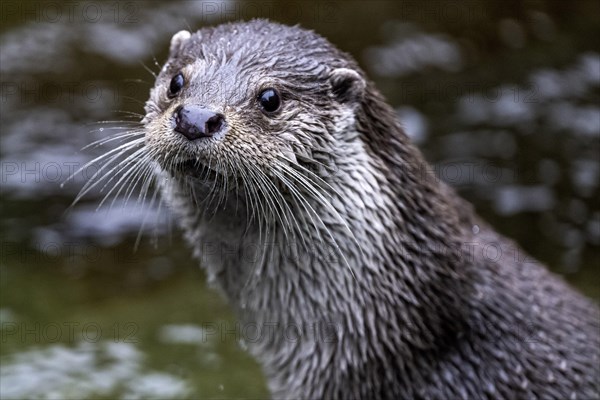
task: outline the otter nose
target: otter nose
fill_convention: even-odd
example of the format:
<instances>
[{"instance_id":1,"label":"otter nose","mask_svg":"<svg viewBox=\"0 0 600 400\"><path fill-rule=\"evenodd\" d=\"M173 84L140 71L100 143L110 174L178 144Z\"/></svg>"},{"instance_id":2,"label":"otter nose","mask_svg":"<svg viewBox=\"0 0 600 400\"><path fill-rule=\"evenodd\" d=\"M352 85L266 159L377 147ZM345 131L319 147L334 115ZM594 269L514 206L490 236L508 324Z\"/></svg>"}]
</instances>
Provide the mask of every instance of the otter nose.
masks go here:
<instances>
[{"instance_id":1,"label":"otter nose","mask_svg":"<svg viewBox=\"0 0 600 400\"><path fill-rule=\"evenodd\" d=\"M223 125L224 119L223 115L214 112L194 105L185 105L177 109L174 114L174 130L182 134L190 140L194 140L204 137L211 137L221 129Z\"/></svg>"}]
</instances>

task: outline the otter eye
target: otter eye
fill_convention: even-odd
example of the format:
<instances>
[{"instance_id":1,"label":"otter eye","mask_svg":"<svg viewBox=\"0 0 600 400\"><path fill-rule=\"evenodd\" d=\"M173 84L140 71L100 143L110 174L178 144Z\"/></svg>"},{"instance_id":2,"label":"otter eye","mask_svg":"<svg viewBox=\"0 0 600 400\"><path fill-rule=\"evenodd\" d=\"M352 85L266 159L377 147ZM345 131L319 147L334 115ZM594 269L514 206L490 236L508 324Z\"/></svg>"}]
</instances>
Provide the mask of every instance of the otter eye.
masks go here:
<instances>
[{"instance_id":1,"label":"otter eye","mask_svg":"<svg viewBox=\"0 0 600 400\"><path fill-rule=\"evenodd\" d=\"M171 81L169 86L168 97L171 98L175 97L180 91L184 85L185 81L183 76L182 73L179 73L173 77Z\"/></svg>"},{"instance_id":2,"label":"otter eye","mask_svg":"<svg viewBox=\"0 0 600 400\"><path fill-rule=\"evenodd\" d=\"M277 90L272 88L269 88L264 90L259 94L258 99L262 110L268 113L272 113L278 110L280 106L281 102L280 96Z\"/></svg>"}]
</instances>

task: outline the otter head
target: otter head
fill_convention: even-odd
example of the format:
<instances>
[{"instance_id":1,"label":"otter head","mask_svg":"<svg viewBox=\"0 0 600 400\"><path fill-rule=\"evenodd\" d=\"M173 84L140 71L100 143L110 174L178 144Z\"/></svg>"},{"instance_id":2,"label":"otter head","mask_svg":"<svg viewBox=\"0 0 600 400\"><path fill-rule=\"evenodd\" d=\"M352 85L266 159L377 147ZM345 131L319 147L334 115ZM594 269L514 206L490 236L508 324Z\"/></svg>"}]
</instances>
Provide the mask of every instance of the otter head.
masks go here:
<instances>
[{"instance_id":1,"label":"otter head","mask_svg":"<svg viewBox=\"0 0 600 400\"><path fill-rule=\"evenodd\" d=\"M326 174L336 167L335 157L343 157L343 144L356 138L354 112L360 104L366 85L365 81L354 61L314 33L297 27L289 27L261 20L225 25L203 29L195 33L181 31L172 37L168 61L160 72L145 108L146 146L151 156L173 178L185 178L187 182L230 180L242 183L246 179L277 181L301 179L297 173Z\"/></svg>"}]
</instances>

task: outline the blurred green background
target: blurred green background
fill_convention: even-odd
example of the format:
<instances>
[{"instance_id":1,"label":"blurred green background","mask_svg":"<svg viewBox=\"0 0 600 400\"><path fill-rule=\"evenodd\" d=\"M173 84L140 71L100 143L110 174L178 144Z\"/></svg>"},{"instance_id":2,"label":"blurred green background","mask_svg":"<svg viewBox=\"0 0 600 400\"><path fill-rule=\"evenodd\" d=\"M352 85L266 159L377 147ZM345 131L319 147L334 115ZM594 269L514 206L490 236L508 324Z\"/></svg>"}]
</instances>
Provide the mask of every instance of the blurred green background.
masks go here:
<instances>
[{"instance_id":1,"label":"blurred green background","mask_svg":"<svg viewBox=\"0 0 600 400\"><path fill-rule=\"evenodd\" d=\"M247 355L230 311L218 293L206 287L203 274L192 258L168 212L121 201L96 211L102 192L93 192L69 211L68 207L92 170L79 173L62 189L60 185L72 172L105 149L79 149L126 123L101 124L97 121L138 121L153 81L153 74L165 60L171 35L181 29L194 29L226 21L261 17L313 29L356 58L397 111L407 131L433 164L437 173L474 204L483 217L589 296L600 300L600 215L599 188L600 166L600 41L600 1L396 1L258 1L246 2L224 1L0 2L0 139L1 192L0 303L0 398L262 398L268 394L258 365ZM140 229L142 233L138 251L133 250Z\"/></svg>"}]
</instances>

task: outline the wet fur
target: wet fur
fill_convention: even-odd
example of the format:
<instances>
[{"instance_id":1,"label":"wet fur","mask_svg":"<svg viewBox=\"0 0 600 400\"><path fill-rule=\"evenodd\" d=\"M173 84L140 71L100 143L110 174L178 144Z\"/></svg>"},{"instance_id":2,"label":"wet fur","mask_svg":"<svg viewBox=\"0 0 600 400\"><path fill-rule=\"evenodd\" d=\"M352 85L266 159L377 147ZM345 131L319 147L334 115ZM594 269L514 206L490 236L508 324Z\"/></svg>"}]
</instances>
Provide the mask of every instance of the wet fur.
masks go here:
<instances>
[{"instance_id":1,"label":"wet fur","mask_svg":"<svg viewBox=\"0 0 600 400\"><path fill-rule=\"evenodd\" d=\"M173 39L169 59L159 75L145 110L145 147L159 167L157 172L167 204L178 214L185 235L211 282L225 293L243 323L256 325L263 331L260 340L248 341L249 349L262 364L273 398L505 399L591 399L599 396L599 309L479 219L467 203L432 175L430 169L396 122L395 114L354 61L313 32L260 20L203 29L190 36L184 33ZM169 120L175 107L189 101L225 114L227 129L222 138L194 144L172 130ZM267 118L256 106L256 93L268 85L278 87L284 95L282 112ZM180 96L171 101L165 96L171 77L182 69L187 83ZM180 161L197 160L197 173L182 170ZM290 337L290 325L302 331L300 339ZM499 247L502 257L492 256Z\"/></svg>"}]
</instances>

